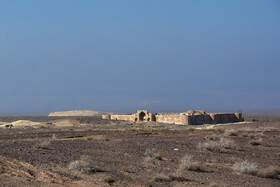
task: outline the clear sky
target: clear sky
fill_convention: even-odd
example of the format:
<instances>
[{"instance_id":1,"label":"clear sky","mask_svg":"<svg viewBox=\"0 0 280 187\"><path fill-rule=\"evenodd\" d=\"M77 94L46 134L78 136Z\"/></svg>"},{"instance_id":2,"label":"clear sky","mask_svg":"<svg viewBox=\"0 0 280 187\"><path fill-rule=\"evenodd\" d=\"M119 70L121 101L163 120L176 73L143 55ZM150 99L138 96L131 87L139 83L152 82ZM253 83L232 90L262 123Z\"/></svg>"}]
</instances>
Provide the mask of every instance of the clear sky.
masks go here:
<instances>
[{"instance_id":1,"label":"clear sky","mask_svg":"<svg viewBox=\"0 0 280 187\"><path fill-rule=\"evenodd\" d=\"M259 110L280 110L280 0L210 0L145 0L133 1L97 0L93 1L87 0L80 1L76 0L0 0L0 115L11 114L43 114L53 111L83 109L123 112L134 112L138 109L147 109L153 112L174 111L185 111L189 109L202 109L214 111Z\"/></svg>"}]
</instances>

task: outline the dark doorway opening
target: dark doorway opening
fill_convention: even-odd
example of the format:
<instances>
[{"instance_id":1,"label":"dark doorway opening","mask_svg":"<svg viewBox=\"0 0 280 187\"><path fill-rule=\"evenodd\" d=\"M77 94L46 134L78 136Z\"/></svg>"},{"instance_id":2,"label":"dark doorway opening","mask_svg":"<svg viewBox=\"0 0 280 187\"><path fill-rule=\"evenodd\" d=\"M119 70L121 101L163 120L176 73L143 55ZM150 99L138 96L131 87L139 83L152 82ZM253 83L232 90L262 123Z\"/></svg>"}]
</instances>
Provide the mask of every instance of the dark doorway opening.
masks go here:
<instances>
[{"instance_id":1,"label":"dark doorway opening","mask_svg":"<svg viewBox=\"0 0 280 187\"><path fill-rule=\"evenodd\" d=\"M139 115L139 121L147 120L146 119L146 114L143 112L142 111Z\"/></svg>"}]
</instances>

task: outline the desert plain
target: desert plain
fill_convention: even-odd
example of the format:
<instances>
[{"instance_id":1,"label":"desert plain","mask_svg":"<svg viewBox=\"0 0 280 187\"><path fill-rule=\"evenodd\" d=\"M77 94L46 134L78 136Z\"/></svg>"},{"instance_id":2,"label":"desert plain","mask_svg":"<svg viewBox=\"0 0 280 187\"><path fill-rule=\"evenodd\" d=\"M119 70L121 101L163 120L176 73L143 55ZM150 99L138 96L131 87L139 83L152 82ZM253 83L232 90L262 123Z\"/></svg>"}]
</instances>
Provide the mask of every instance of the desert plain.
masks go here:
<instances>
[{"instance_id":1,"label":"desert plain","mask_svg":"<svg viewBox=\"0 0 280 187\"><path fill-rule=\"evenodd\" d=\"M98 117L84 117L24 116L0 116L0 186L213 186L280 186L280 115L244 115L245 122L229 124L203 125L184 125L166 124L154 122L136 122L103 120Z\"/></svg>"}]
</instances>

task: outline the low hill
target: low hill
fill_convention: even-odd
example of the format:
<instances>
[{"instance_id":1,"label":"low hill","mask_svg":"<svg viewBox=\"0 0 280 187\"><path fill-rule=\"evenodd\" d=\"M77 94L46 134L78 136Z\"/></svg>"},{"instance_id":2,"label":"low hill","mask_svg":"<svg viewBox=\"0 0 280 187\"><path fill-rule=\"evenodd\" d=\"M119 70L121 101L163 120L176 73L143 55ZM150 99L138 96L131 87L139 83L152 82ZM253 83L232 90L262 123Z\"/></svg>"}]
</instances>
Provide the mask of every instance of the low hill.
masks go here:
<instances>
[{"instance_id":1,"label":"low hill","mask_svg":"<svg viewBox=\"0 0 280 187\"><path fill-rule=\"evenodd\" d=\"M109 112L98 111L88 110L74 110L72 111L61 111L48 113L50 114L47 116L100 116L108 114L113 114Z\"/></svg>"}]
</instances>

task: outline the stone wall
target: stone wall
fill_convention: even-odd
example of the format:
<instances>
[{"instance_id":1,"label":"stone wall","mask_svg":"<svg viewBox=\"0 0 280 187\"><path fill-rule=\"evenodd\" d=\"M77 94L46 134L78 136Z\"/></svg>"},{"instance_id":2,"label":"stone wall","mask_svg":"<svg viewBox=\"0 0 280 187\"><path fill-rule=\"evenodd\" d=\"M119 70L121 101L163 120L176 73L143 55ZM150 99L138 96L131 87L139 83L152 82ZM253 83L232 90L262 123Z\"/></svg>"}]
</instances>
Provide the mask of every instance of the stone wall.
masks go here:
<instances>
[{"instance_id":1,"label":"stone wall","mask_svg":"<svg viewBox=\"0 0 280 187\"><path fill-rule=\"evenodd\" d=\"M134 114L130 115L111 115L111 118L109 119L114 120L122 120L131 121L135 121L136 117L136 115Z\"/></svg>"},{"instance_id":2,"label":"stone wall","mask_svg":"<svg viewBox=\"0 0 280 187\"><path fill-rule=\"evenodd\" d=\"M187 119L186 121L187 116L186 115L170 114L163 114L159 115L155 115L155 120L156 122L167 123L182 124L187 124Z\"/></svg>"},{"instance_id":3,"label":"stone wall","mask_svg":"<svg viewBox=\"0 0 280 187\"><path fill-rule=\"evenodd\" d=\"M242 121L242 117L241 113L211 113L210 115L214 123L229 123L238 122Z\"/></svg>"},{"instance_id":4,"label":"stone wall","mask_svg":"<svg viewBox=\"0 0 280 187\"><path fill-rule=\"evenodd\" d=\"M209 114L205 114L203 115L197 115L187 116L188 118L188 124L191 125L209 124L212 124L213 122L213 121Z\"/></svg>"},{"instance_id":5,"label":"stone wall","mask_svg":"<svg viewBox=\"0 0 280 187\"><path fill-rule=\"evenodd\" d=\"M160 114L150 113L149 114L147 110L138 110L137 113L129 115L103 115L101 119L121 120L130 121L154 121L164 123L176 124L193 125L208 124L225 123L229 123L238 122L242 121L242 114L240 113L206 113L203 111L198 111L182 113L164 114Z\"/></svg>"},{"instance_id":6,"label":"stone wall","mask_svg":"<svg viewBox=\"0 0 280 187\"><path fill-rule=\"evenodd\" d=\"M111 116L109 115L102 115L102 119L111 119Z\"/></svg>"},{"instance_id":7,"label":"stone wall","mask_svg":"<svg viewBox=\"0 0 280 187\"><path fill-rule=\"evenodd\" d=\"M190 115L189 114L187 122L188 121L187 125L188 124L194 125L205 124L209 124L226 123L231 123L238 122L242 121L242 114L240 113L207 113L209 114L199 115Z\"/></svg>"}]
</instances>

